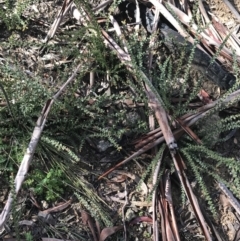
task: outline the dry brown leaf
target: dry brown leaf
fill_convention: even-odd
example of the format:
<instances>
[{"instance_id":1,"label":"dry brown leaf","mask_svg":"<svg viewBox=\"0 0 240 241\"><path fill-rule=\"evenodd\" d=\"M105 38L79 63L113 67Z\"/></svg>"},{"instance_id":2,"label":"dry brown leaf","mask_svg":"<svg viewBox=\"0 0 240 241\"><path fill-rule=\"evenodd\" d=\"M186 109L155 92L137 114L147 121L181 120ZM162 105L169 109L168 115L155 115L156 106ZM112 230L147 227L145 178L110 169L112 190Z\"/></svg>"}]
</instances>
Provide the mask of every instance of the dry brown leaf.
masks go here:
<instances>
[{"instance_id":1,"label":"dry brown leaf","mask_svg":"<svg viewBox=\"0 0 240 241\"><path fill-rule=\"evenodd\" d=\"M83 224L88 226L90 229L94 239L94 241L98 241L98 240L95 230L93 222L93 218L89 215L89 213L84 210L81 210L81 213Z\"/></svg>"},{"instance_id":2,"label":"dry brown leaf","mask_svg":"<svg viewBox=\"0 0 240 241\"><path fill-rule=\"evenodd\" d=\"M48 214L54 212L58 212L63 210L68 207L71 203L72 200L70 200L57 206L52 208L50 208L46 210L42 211L42 213Z\"/></svg>"},{"instance_id":3,"label":"dry brown leaf","mask_svg":"<svg viewBox=\"0 0 240 241\"><path fill-rule=\"evenodd\" d=\"M201 89L199 93L198 92L198 96L200 99L204 104L208 104L212 102L212 101L209 95L205 90Z\"/></svg>"},{"instance_id":4,"label":"dry brown leaf","mask_svg":"<svg viewBox=\"0 0 240 241\"><path fill-rule=\"evenodd\" d=\"M121 226L117 226L105 228L103 229L100 235L100 237L99 241L103 241L110 236L120 230L123 229L123 225L119 225Z\"/></svg>"},{"instance_id":5,"label":"dry brown leaf","mask_svg":"<svg viewBox=\"0 0 240 241\"><path fill-rule=\"evenodd\" d=\"M129 222L129 225L133 225L141 222L152 223L153 222L152 218L151 218L147 216L139 216L141 217L137 217L133 219Z\"/></svg>"},{"instance_id":6,"label":"dry brown leaf","mask_svg":"<svg viewBox=\"0 0 240 241\"><path fill-rule=\"evenodd\" d=\"M198 144L202 144L202 142L199 137L195 134L189 126L185 125L183 121L182 120L177 118L176 120L184 131Z\"/></svg>"}]
</instances>

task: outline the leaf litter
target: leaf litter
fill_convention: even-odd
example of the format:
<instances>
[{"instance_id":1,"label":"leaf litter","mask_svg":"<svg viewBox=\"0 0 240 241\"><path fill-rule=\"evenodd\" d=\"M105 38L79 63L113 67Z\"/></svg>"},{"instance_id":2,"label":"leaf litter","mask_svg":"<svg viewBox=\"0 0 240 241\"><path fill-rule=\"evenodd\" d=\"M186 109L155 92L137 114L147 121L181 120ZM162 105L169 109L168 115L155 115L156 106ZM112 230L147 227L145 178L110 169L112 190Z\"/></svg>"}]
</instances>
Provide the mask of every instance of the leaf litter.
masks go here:
<instances>
[{"instance_id":1,"label":"leaf litter","mask_svg":"<svg viewBox=\"0 0 240 241\"><path fill-rule=\"evenodd\" d=\"M114 183L115 185L110 186L106 196L111 193L118 192L124 192L123 189L122 183L127 183L125 187L132 189L132 192L127 191L127 194L121 195L114 197L114 202L119 202L123 200L124 205L126 200L124 198L130 199L130 204L127 201L127 205L132 205L131 204L131 198L132 200L132 204L137 213L139 211L136 204L139 204L140 209L144 207L147 202L142 200L145 200L148 189L147 185L139 180L141 179L137 175L132 173L128 171L119 171L115 170L114 174L118 176L114 179L108 178L110 182ZM47 55L43 55L39 60L39 66L41 66L44 73L45 71L46 82L47 84L51 83L52 76L48 74L48 69L52 68L56 65L63 65L72 62L65 59L60 60L57 54L51 54ZM99 237L99 232L96 233L94 225L91 217L86 211L82 210L82 222L88 225L90 229L95 240L105 240L108 236L113 234L117 231L123 228L121 225L103 229L103 230ZM234 25L236 22L234 18L230 12L225 13L226 8L224 8L222 4L216 1L213 3L209 3L211 7L214 14L221 19L221 22L226 23L227 27L230 29L238 27ZM237 234L237 226L239 229L239 223L236 217L231 210L227 214L222 216L222 222L223 228L227 229L228 239L233 241ZM30 59L36 59L35 55L38 50L33 44L32 51L16 51L16 53L20 59L25 59L27 64L31 70L22 70L27 74L37 75L39 70L35 63L27 60ZM53 43L58 43L58 40L49 40L54 36L57 29L58 28L59 32L66 22L60 23L59 21L61 15L56 18L55 27L50 29L50 30L45 41L49 41ZM166 212L170 210L172 213L171 199L167 199L167 201L163 198L161 202L164 207L158 209L165 211ZM166 232L165 236L168 237L167 240L179 240L179 236L175 235L174 236L174 232L169 230L169 226L165 226ZM186 229L190 230L196 228L196 223L192 226L188 224L195 216L191 216L183 221L182 219L182 225L186 225ZM46 117L52 102L48 101L43 109L43 116ZM177 165L182 166L184 161L180 157L173 152L172 157L177 159L176 160ZM70 5L71 1L64 1L65 5L62 6L62 10L60 11L64 16L64 13ZM50 6L51 12L47 11L50 15L50 19L54 19L56 15L56 9ZM123 59L123 61L130 61L126 53L126 55L118 49L119 53L119 57ZM4 64L8 64L11 68L15 68L14 64L11 60L4 58ZM141 184L141 191L134 192L135 188L137 188L133 186L137 183L132 184L133 181ZM154 96L151 92L151 88L146 87L146 92L149 96L150 99L154 100ZM22 180L15 179L17 184L16 191L18 193L22 184ZM103 188L101 195L104 200L104 192L106 193L107 182L103 181L99 181L104 183ZM230 62L231 58L227 49L223 49L223 54ZM165 140L173 138L162 127L164 134ZM122 205L115 205L115 211L120 215L120 210L122 209ZM78 14L75 10L77 9L72 9L74 17L77 15L78 20L85 21L85 19L80 19ZM41 6L33 5L32 7L38 15L41 12L37 9ZM211 44L212 44L218 47L220 46L216 40L212 40ZM166 190L165 196L169 197L169 190L163 187L161 188ZM34 37L29 36L32 42L40 40ZM151 217L144 218L144 214L143 217L138 219L140 221L145 221ZM168 217L169 213L165 213L164 216L162 211L161 218ZM183 173L182 177L184 180L184 168L180 167L180 171ZM166 222L162 220L162 224L169 225L174 225L172 224L167 224L171 221ZM202 239L202 235L194 233L196 239L198 235ZM190 195L194 204L194 195L193 197L190 190ZM106 33L102 32L105 34L106 39L111 40ZM61 212L61 207L58 211L57 208L53 208L57 212ZM141 170L138 165L134 167L137 170ZM208 232L209 231L205 230L205 236L208 237ZM211 105L213 104L208 102L210 101L205 99L204 101ZM176 22L175 24L181 32L181 29ZM163 122L160 118L159 121L163 127ZM157 144L153 144L149 149L155 146ZM170 140L166 143L170 145L171 141ZM34 150L29 154L34 155ZM22 164L26 165L28 162L23 162ZM136 201L135 199L143 199L140 201ZM33 19L33 21L40 18L38 17ZM41 133L38 133L37 136L40 137ZM226 206L225 204L224 212L226 212ZM194 211L190 209L191 215ZM233 226L234 223L238 223L238 225ZM51 240L49 239L43 238L42 240ZM7 202L8 205L11 205L11 202ZM47 28L51 24L46 24ZM158 112L157 107L154 111ZM113 45L115 49L118 46ZM54 72L50 73L50 74L54 75ZM140 153L144 153L146 149ZM175 231L176 235L179 231ZM5 53L0 53L5 56ZM28 171L25 169L25 174ZM3 215L0 217L4 219ZM58 89L59 85L55 88ZM150 1L153 3L156 1ZM222 28L223 32L224 32L224 28ZM158 108L162 108L159 105ZM41 125L43 122L41 119ZM143 205L140 205L142 201ZM46 209L44 212L48 212ZM142 240L148 240L143 238ZM211 240L209 237L207 240ZM145 210L146 213L150 213L148 212ZM45 34L45 29L43 29ZM162 190L163 194L165 192ZM164 114L164 111L161 112ZM236 8L239 6L235 6ZM41 24L41 20L39 23ZM226 32L223 34L227 34ZM113 200L112 198L109 199ZM165 206L170 205L167 207ZM136 221L132 222L135 223ZM181 17L181 15L178 16ZM31 58L28 57L31 56ZM152 107L155 108L155 106ZM238 136L235 137L238 138ZM171 145L170 148L171 151Z\"/></svg>"}]
</instances>

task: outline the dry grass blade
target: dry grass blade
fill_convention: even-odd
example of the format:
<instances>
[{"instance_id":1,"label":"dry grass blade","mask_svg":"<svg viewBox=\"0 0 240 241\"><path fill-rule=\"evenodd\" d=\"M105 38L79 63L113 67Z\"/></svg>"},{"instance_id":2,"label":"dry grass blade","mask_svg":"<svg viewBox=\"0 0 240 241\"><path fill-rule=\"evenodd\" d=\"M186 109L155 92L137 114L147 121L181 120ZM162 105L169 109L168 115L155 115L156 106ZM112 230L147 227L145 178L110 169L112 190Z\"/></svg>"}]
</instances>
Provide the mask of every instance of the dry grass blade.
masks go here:
<instances>
[{"instance_id":1,"label":"dry grass blade","mask_svg":"<svg viewBox=\"0 0 240 241\"><path fill-rule=\"evenodd\" d=\"M209 29L205 29L216 39L220 39L220 37L216 30L214 29L213 25L212 25L210 20L205 9L203 5L202 0L199 0L199 8L206 23L209 27Z\"/></svg>"},{"instance_id":2,"label":"dry grass blade","mask_svg":"<svg viewBox=\"0 0 240 241\"><path fill-rule=\"evenodd\" d=\"M192 24L191 18L180 10L174 6L168 3L169 6L174 12L177 16L179 20L191 30L191 32L195 34L195 36L199 38L199 39L204 38L210 44L214 44L216 45L220 43L218 42L217 42L204 32L201 32L199 37L197 33L199 29L199 27L193 22ZM182 34L182 31L180 31L177 29L180 34L184 37L188 36L186 33ZM191 43L193 44L194 42L193 38L188 38L187 40ZM204 49L199 46L198 47L198 48L205 52Z\"/></svg>"},{"instance_id":3,"label":"dry grass blade","mask_svg":"<svg viewBox=\"0 0 240 241\"><path fill-rule=\"evenodd\" d=\"M160 194L159 207L160 211L162 218L161 216L162 237L163 241L178 241L180 240L179 235L175 236L174 230L172 229L172 225L171 223L172 221L170 217L171 217L170 209L168 201L165 194L166 184L166 176L165 173L162 177L162 180L160 186Z\"/></svg>"},{"instance_id":4,"label":"dry grass blade","mask_svg":"<svg viewBox=\"0 0 240 241\"><path fill-rule=\"evenodd\" d=\"M136 0L135 0L136 6L136 23L139 23L141 22L140 14L140 10L138 1ZM135 26L135 31L137 31L138 33L140 26L139 24L138 24Z\"/></svg>"},{"instance_id":5,"label":"dry grass blade","mask_svg":"<svg viewBox=\"0 0 240 241\"><path fill-rule=\"evenodd\" d=\"M189 40L187 41L193 42L193 39L189 37L176 20L172 15L165 7L163 4L156 0L149 0L160 12L178 31L182 36L187 38Z\"/></svg>"},{"instance_id":6,"label":"dry grass blade","mask_svg":"<svg viewBox=\"0 0 240 241\"><path fill-rule=\"evenodd\" d=\"M116 31L118 37L121 38L122 42L124 44L124 48L123 46L125 52L128 53L127 44L121 31L121 29L118 23L114 18L114 17L110 15L109 17L112 24L115 30L115 33Z\"/></svg>"},{"instance_id":7,"label":"dry grass blade","mask_svg":"<svg viewBox=\"0 0 240 241\"><path fill-rule=\"evenodd\" d=\"M163 196L159 195L158 208L160 213L161 223L162 239L163 241L167 241L167 236L165 228L166 223L165 220L165 214L163 210L163 206L162 201L163 203L162 197Z\"/></svg>"},{"instance_id":8,"label":"dry grass blade","mask_svg":"<svg viewBox=\"0 0 240 241\"><path fill-rule=\"evenodd\" d=\"M179 231L178 230L175 216L173 206L171 191L170 170L166 170L165 173L162 178L162 182L163 188L161 189L163 192L162 194L165 198L165 210L164 210L166 214L167 224L165 224L165 227L168 223L169 227L167 228L171 230L171 233L176 241L180 241Z\"/></svg>"},{"instance_id":9,"label":"dry grass blade","mask_svg":"<svg viewBox=\"0 0 240 241\"><path fill-rule=\"evenodd\" d=\"M151 39L149 45L149 59L148 63L149 73L150 73L152 68L153 54L153 50L154 46L157 41L157 35L152 34L151 37ZM152 33L156 33L157 28L159 20L160 20L160 11L157 9L155 13L154 19L153 22L153 26ZM150 130L154 130L155 126L154 116L152 115L150 115L149 118L149 126ZM151 78L150 81L152 81Z\"/></svg>"},{"instance_id":10,"label":"dry grass blade","mask_svg":"<svg viewBox=\"0 0 240 241\"><path fill-rule=\"evenodd\" d=\"M158 128L146 134L141 141L137 141L137 144L135 146L136 149L139 149L143 147L147 144L150 143L158 138L163 136L163 135L160 128Z\"/></svg>"},{"instance_id":11,"label":"dry grass blade","mask_svg":"<svg viewBox=\"0 0 240 241\"><path fill-rule=\"evenodd\" d=\"M202 144L202 142L196 134L192 131L190 127L184 124L182 120L178 119L176 119L176 120L184 131L197 143L200 144Z\"/></svg>"},{"instance_id":12,"label":"dry grass blade","mask_svg":"<svg viewBox=\"0 0 240 241\"><path fill-rule=\"evenodd\" d=\"M50 111L52 106L55 101L60 95L66 87L76 76L81 66L81 64L79 64L74 72L70 77L62 86L59 90L52 98L52 99L47 100L46 104L42 110L41 114L38 119L35 127L29 144L21 163L16 176L14 184L15 184L15 190L10 193L7 201L4 207L0 216L0 229L1 229L6 221L11 210L11 207L13 202L13 198L14 194L18 194L24 181L26 176L34 154L38 143L45 125L48 114Z\"/></svg>"},{"instance_id":13,"label":"dry grass blade","mask_svg":"<svg viewBox=\"0 0 240 241\"><path fill-rule=\"evenodd\" d=\"M64 0L62 7L53 23L48 33L47 34L47 35L43 41L45 43L54 36L63 18L69 10L71 5L72 0Z\"/></svg>"},{"instance_id":14,"label":"dry grass blade","mask_svg":"<svg viewBox=\"0 0 240 241\"><path fill-rule=\"evenodd\" d=\"M158 178L160 170L160 167L161 165L164 152L163 153L160 157L155 168L155 170L153 176L153 186L154 188L152 196L153 196L152 199L153 217L153 239L154 241L158 241L159 239L158 223L157 220L157 194L158 188L156 188Z\"/></svg>"},{"instance_id":15,"label":"dry grass blade","mask_svg":"<svg viewBox=\"0 0 240 241\"><path fill-rule=\"evenodd\" d=\"M107 6L113 2L113 0L107 0L100 3L100 4L92 9L93 12L98 13L104 10Z\"/></svg>"},{"instance_id":16,"label":"dry grass blade","mask_svg":"<svg viewBox=\"0 0 240 241\"><path fill-rule=\"evenodd\" d=\"M194 212L195 216L199 223L206 239L207 240L209 241L212 240L212 239L205 223L205 221L202 213L197 200L193 192L190 184L187 178L186 174L184 170L185 169L185 165L179 153L178 152L174 155L174 157L172 153L172 158L179 177L189 201L190 202Z\"/></svg>"},{"instance_id":17,"label":"dry grass blade","mask_svg":"<svg viewBox=\"0 0 240 241\"><path fill-rule=\"evenodd\" d=\"M230 32L219 20L215 20L213 17L213 24L216 30L214 31L218 31L219 34L225 42L225 39L227 39L227 43L234 49L235 49L237 55L239 56L240 54L239 41L233 34L233 30Z\"/></svg>"},{"instance_id":18,"label":"dry grass blade","mask_svg":"<svg viewBox=\"0 0 240 241\"><path fill-rule=\"evenodd\" d=\"M154 35L155 31L156 33L158 23L160 19L160 11L157 9L155 13L155 14L153 22L153 27L152 31L153 35L152 33L149 46L149 71L151 70L152 66L153 57L153 53L152 48L153 50L154 46L157 41L157 35Z\"/></svg>"}]
</instances>

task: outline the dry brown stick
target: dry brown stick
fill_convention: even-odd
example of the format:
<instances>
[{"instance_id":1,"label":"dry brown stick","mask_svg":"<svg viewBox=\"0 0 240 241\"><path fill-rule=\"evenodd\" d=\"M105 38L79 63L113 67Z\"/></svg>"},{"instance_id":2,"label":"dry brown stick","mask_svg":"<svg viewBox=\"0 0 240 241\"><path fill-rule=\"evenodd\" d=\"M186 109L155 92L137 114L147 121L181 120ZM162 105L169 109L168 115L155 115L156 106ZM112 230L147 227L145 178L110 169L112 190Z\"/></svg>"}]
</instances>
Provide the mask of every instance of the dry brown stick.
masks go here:
<instances>
[{"instance_id":1,"label":"dry brown stick","mask_svg":"<svg viewBox=\"0 0 240 241\"><path fill-rule=\"evenodd\" d=\"M165 186L164 193L166 200L168 204L171 217L169 222L172 230L172 232L176 240L176 241L180 241L179 231L178 230L177 223L174 212L172 197L171 186L170 174L170 170L165 170L165 173L163 177L164 178L164 182Z\"/></svg>"},{"instance_id":2,"label":"dry brown stick","mask_svg":"<svg viewBox=\"0 0 240 241\"><path fill-rule=\"evenodd\" d=\"M176 120L184 131L189 135L192 139L193 140L198 144L202 144L202 142L198 136L193 132L189 126L185 125L183 121L182 120L177 118Z\"/></svg>"},{"instance_id":3,"label":"dry brown stick","mask_svg":"<svg viewBox=\"0 0 240 241\"><path fill-rule=\"evenodd\" d=\"M152 199L153 217L153 239L154 241L158 241L159 239L159 234L157 218L157 191L158 193L157 183L160 170L161 163L162 163L163 156L164 150L160 157L158 161L157 166L155 168L153 175L153 190Z\"/></svg>"},{"instance_id":4,"label":"dry brown stick","mask_svg":"<svg viewBox=\"0 0 240 241\"><path fill-rule=\"evenodd\" d=\"M161 211L160 212L164 217L165 218L161 219L162 230L162 240L165 241L180 241L180 239L176 240L175 238L174 231L171 224L170 214L169 212L170 210L168 201L165 194L167 193L165 192L166 186L166 178L165 174L161 177L161 181L159 187L160 198L159 202L161 207Z\"/></svg>"},{"instance_id":5,"label":"dry brown stick","mask_svg":"<svg viewBox=\"0 0 240 241\"><path fill-rule=\"evenodd\" d=\"M159 9L156 9L153 21L152 33L149 45L148 62L148 67L149 73L151 73L153 58L153 49L154 49L157 42L157 37L156 30L157 32L158 23L160 19L160 13ZM155 123L154 116L152 113L149 117L149 128L150 130L154 130L155 128ZM149 80L152 82L152 78L151 75ZM156 153L156 149L153 149L152 151Z\"/></svg>"},{"instance_id":6,"label":"dry brown stick","mask_svg":"<svg viewBox=\"0 0 240 241\"><path fill-rule=\"evenodd\" d=\"M43 41L45 43L54 36L63 18L69 10L72 2L72 0L64 0L64 1L60 10L52 25L47 34L47 35Z\"/></svg>"},{"instance_id":7,"label":"dry brown stick","mask_svg":"<svg viewBox=\"0 0 240 241\"><path fill-rule=\"evenodd\" d=\"M199 8L202 15L204 19L207 24L208 28L207 27L206 31L217 40L221 39L221 38L214 27L213 26L204 7L202 0L199 0Z\"/></svg>"},{"instance_id":8,"label":"dry brown stick","mask_svg":"<svg viewBox=\"0 0 240 241\"><path fill-rule=\"evenodd\" d=\"M158 207L160 215L161 222L161 226L162 240L164 241L168 241L167 238L167 236L165 226L166 223L165 218L166 220L165 215L165 213L163 209L163 198L161 194L161 191L159 194L158 203ZM161 190L161 185L159 189Z\"/></svg>"},{"instance_id":9,"label":"dry brown stick","mask_svg":"<svg viewBox=\"0 0 240 241\"><path fill-rule=\"evenodd\" d=\"M186 33L181 27L177 21L172 15L165 7L160 1L156 0L148 0L157 8L155 9L159 9L160 13L175 27L182 36L188 38L189 41L192 42L193 42L193 39L189 37Z\"/></svg>"}]
</instances>

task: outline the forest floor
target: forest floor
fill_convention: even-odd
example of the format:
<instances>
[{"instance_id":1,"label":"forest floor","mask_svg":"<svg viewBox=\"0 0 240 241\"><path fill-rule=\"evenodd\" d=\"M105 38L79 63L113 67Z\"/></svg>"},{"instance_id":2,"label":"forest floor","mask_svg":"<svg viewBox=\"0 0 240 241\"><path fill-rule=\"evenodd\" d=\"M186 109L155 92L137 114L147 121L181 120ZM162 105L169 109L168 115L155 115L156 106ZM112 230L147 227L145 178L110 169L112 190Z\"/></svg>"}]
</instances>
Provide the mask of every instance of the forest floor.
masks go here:
<instances>
[{"instance_id":1,"label":"forest floor","mask_svg":"<svg viewBox=\"0 0 240 241\"><path fill-rule=\"evenodd\" d=\"M22 240L41 240L45 241L68 240L87 240L102 241L111 234L114 234L106 240L111 240L148 241L152 240L152 225L151 216L152 210L151 203L146 200L146 190L151 188L151 184L147 183L138 184L140 179L149 165L152 155L151 153L144 154L108 175L106 179L102 179L98 181L97 177L105 171L109 167L108 163L116 163L125 158L124 154L117 151L106 141L97 138L88 140L89 146L81 153L81 157L89 164L89 169L93 169L92 174L85 177L94 190L109 208L109 214L113 220L114 226L102 231L101 238L97 237L101 232L98 228L98 224L90 215L90 214L82 209L82 205L76 200L63 195L63 202L58 201L54 203L48 202L36 196L25 186L18 196L18 205L21 210L21 203L25 203L23 211L20 217L16 220L11 215L11 225L6 224L0 232L0 238L5 241L9 241ZM206 176L204 181L212 192L211 194L218 213L218 220L211 220L222 238L217 239L224 241L240 241L240 216L232 207L227 197L218 189L213 181ZM177 178L172 185L173 204L182 241L187 240L205 240L200 228L194 217L190 204L183 205L179 199L181 195L181 189ZM236 130L231 137L224 142L218 143L213 149L225 157L232 157L239 161L235 164L240 166L240 131ZM209 0L207 3L212 13L219 18L221 22L230 29L240 25L226 6L222 0ZM44 38L46 35L51 22L44 26L40 29L36 29L34 25L29 25L27 30L23 34L27 40L40 37ZM7 199L9 191L9 186L3 180L0 196L1 210ZM49 19L52 19L60 8L60 4L56 9L54 2L48 1L52 4L42 6L45 11L48 11ZM4 31L0 30L1 41L7 42L12 34L5 29ZM236 0L230 0L236 9L240 14L240 1ZM14 48L7 53L10 58L17 56ZM141 117L129 114L129 119L132 117L133 121ZM200 199L200 206L205 208L207 204ZM191 182L194 191L200 195L194 188L195 181L194 178ZM0 52L3 56L3 50L0 43ZM24 60L28 65L30 60ZM46 79L49 73L45 73ZM127 148L128 153L132 152Z\"/></svg>"}]
</instances>

